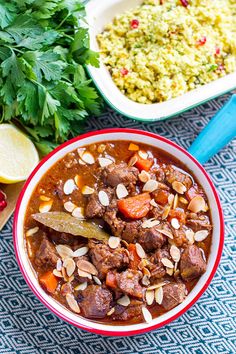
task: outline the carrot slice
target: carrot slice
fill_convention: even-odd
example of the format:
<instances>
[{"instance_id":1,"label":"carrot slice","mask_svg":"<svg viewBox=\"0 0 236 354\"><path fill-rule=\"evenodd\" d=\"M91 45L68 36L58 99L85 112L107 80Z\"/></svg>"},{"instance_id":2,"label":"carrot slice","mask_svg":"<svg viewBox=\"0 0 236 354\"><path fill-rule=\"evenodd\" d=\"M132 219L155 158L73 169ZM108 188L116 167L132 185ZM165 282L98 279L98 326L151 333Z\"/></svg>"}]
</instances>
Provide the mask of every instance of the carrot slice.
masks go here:
<instances>
[{"instance_id":1,"label":"carrot slice","mask_svg":"<svg viewBox=\"0 0 236 354\"><path fill-rule=\"evenodd\" d=\"M147 215L149 211L151 198L149 193L145 193L129 198L119 200L117 204L118 204L118 208L119 210L125 217L133 219L139 219Z\"/></svg>"},{"instance_id":2,"label":"carrot slice","mask_svg":"<svg viewBox=\"0 0 236 354\"><path fill-rule=\"evenodd\" d=\"M138 255L137 253L135 244L129 244L128 249L130 256L130 262L129 264L131 269L135 270L138 269L138 266L141 260L141 259Z\"/></svg>"},{"instance_id":3,"label":"carrot slice","mask_svg":"<svg viewBox=\"0 0 236 354\"><path fill-rule=\"evenodd\" d=\"M48 292L50 293L54 293L57 287L58 283L58 281L56 277L53 273L52 271L48 271L39 277L39 280L43 287L45 287Z\"/></svg>"},{"instance_id":4,"label":"carrot slice","mask_svg":"<svg viewBox=\"0 0 236 354\"><path fill-rule=\"evenodd\" d=\"M163 190L159 189L161 190L157 190L154 195L154 198L157 203L162 205L166 205L168 202L168 197L170 193L167 191Z\"/></svg>"},{"instance_id":5,"label":"carrot slice","mask_svg":"<svg viewBox=\"0 0 236 354\"><path fill-rule=\"evenodd\" d=\"M136 161L135 165L140 171L145 170L145 171L149 171L153 164L153 159L144 159L139 156L140 155L136 153L135 156L137 157L137 161Z\"/></svg>"},{"instance_id":6,"label":"carrot slice","mask_svg":"<svg viewBox=\"0 0 236 354\"><path fill-rule=\"evenodd\" d=\"M116 274L113 272L108 272L106 278L106 285L110 287L115 289L116 287L117 289L117 285Z\"/></svg>"}]
</instances>

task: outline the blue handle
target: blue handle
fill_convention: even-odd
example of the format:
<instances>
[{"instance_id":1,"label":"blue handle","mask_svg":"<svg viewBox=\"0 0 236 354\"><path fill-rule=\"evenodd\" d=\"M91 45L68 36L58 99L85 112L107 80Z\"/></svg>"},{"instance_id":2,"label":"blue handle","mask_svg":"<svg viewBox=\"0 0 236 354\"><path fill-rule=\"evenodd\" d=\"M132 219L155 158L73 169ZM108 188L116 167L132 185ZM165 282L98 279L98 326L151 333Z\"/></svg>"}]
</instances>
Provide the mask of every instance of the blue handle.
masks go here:
<instances>
[{"instance_id":1,"label":"blue handle","mask_svg":"<svg viewBox=\"0 0 236 354\"><path fill-rule=\"evenodd\" d=\"M206 162L236 136L236 95L233 95L223 108L218 112L214 118L212 118L210 122L203 130L190 147L188 151L201 163L203 164Z\"/></svg>"}]
</instances>

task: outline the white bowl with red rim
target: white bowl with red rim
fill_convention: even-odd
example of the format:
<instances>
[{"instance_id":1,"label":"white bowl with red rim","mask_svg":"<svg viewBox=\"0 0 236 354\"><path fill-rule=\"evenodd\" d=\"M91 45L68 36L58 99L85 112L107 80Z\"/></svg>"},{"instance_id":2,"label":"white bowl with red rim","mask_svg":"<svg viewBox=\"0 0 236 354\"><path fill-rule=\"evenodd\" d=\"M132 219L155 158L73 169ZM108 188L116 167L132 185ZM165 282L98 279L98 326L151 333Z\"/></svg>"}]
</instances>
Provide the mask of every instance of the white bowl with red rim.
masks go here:
<instances>
[{"instance_id":1,"label":"white bowl with red rim","mask_svg":"<svg viewBox=\"0 0 236 354\"><path fill-rule=\"evenodd\" d=\"M77 327L97 334L113 336L127 336L139 334L162 327L174 320L183 314L195 303L208 287L215 273L220 260L223 247L224 235L224 223L221 205L215 188L210 178L201 164L184 149L176 144L165 138L149 132L130 129L108 129L85 134L75 138L65 143L57 148L42 160L32 173L26 182L18 200L15 213L13 234L15 251L18 262L22 273L28 285L41 302L56 315L62 319ZM123 140L148 144L163 150L179 159L193 174L198 180L203 187L207 195L211 212L213 225L213 232L211 250L207 265L207 270L201 277L196 285L183 302L173 309L162 315L156 318L150 323L143 323L128 325L117 325L104 324L87 319L74 313L66 308L47 294L39 284L34 270L27 255L24 239L24 220L28 203L34 189L40 180L51 167L68 153L80 147L90 144L108 141Z\"/></svg>"}]
</instances>

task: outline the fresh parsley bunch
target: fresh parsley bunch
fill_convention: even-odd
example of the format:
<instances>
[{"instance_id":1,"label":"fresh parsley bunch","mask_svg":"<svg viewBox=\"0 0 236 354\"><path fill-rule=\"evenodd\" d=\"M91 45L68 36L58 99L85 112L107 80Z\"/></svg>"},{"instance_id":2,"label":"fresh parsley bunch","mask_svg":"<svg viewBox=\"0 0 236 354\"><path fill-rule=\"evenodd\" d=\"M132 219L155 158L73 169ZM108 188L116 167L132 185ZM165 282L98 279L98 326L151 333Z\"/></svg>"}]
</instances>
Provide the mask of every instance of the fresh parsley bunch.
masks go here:
<instances>
[{"instance_id":1,"label":"fresh parsley bunch","mask_svg":"<svg viewBox=\"0 0 236 354\"><path fill-rule=\"evenodd\" d=\"M85 118L90 114L99 115L101 107L101 101L86 75L83 65L90 64L99 67L98 54L89 49L89 38L88 31L83 24L85 17L85 9L83 4L77 0L0 0L0 122L14 121L25 130L35 143L39 150L44 154L48 153L51 149L71 136L80 134Z\"/></svg>"}]
</instances>

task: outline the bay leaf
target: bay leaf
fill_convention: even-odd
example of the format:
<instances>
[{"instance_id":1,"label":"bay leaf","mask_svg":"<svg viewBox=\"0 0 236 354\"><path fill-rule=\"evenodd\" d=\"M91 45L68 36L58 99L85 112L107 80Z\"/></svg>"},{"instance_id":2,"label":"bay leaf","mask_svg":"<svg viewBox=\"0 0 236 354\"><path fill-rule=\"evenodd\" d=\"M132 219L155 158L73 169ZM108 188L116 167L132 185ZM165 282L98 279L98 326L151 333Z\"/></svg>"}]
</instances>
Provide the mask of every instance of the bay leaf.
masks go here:
<instances>
[{"instance_id":1,"label":"bay leaf","mask_svg":"<svg viewBox=\"0 0 236 354\"><path fill-rule=\"evenodd\" d=\"M101 241L109 239L109 235L101 229L98 225L82 220L80 220L64 212L47 212L43 213L37 213L32 215L33 218L40 223L56 231L61 232L68 233L75 236L81 236L87 238L94 238Z\"/></svg>"}]
</instances>

